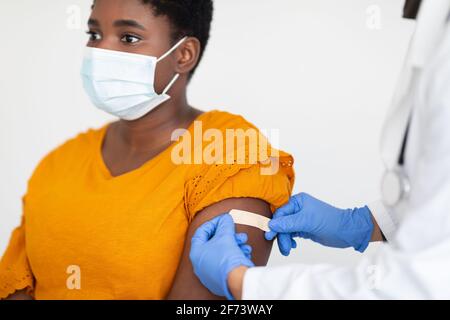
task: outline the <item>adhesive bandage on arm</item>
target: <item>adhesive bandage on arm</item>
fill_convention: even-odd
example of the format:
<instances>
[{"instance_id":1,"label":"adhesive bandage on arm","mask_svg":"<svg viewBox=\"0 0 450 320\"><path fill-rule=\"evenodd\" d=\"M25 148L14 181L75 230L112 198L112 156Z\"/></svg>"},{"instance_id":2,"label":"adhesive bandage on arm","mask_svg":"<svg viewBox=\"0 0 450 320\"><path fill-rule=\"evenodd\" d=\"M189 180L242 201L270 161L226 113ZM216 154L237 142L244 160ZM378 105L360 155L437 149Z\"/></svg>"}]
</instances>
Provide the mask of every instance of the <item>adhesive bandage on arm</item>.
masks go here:
<instances>
[{"instance_id":1,"label":"adhesive bandage on arm","mask_svg":"<svg viewBox=\"0 0 450 320\"><path fill-rule=\"evenodd\" d=\"M255 227L261 230L266 232L270 231L269 224L270 219L266 217L253 213L246 211L233 209L229 213L232 217L235 224L239 224L244 225Z\"/></svg>"}]
</instances>

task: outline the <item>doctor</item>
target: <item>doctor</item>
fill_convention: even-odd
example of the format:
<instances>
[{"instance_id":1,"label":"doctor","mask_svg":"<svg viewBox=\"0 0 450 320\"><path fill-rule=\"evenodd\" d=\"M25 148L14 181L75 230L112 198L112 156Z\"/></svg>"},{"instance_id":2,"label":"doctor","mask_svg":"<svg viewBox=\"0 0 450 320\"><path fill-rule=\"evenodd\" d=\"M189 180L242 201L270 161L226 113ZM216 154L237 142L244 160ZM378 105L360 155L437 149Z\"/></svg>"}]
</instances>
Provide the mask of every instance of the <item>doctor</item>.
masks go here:
<instances>
[{"instance_id":1,"label":"doctor","mask_svg":"<svg viewBox=\"0 0 450 320\"><path fill-rule=\"evenodd\" d=\"M450 0L406 1L405 9L407 13L420 7L416 29L393 103L386 122L381 143L382 157L386 170L382 183L383 201L363 208L344 210L337 209L306 194L300 194L291 198L288 204L276 211L269 225L271 231L266 233L267 240L277 237L281 253L287 256L296 245L294 239L298 237L312 240L327 246L343 248L350 247L363 252L371 240L382 237L388 240L373 257L366 257L354 267L338 267L330 265L289 265L278 267L254 267L248 245L238 242L231 216L226 214L209 221L199 228L193 238L190 256L196 274L204 285L215 294L233 299L419 299L450 298L450 25L449 21Z\"/></svg>"}]
</instances>

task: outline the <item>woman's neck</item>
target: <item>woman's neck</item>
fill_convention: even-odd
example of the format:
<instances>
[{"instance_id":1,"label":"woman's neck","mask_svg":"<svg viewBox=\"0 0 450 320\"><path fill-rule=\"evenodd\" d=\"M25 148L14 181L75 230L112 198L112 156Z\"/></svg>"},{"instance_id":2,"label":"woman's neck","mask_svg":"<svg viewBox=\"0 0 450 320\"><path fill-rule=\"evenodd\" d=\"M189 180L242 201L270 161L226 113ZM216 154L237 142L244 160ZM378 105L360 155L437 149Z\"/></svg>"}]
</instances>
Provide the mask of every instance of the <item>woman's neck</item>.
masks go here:
<instances>
[{"instance_id":1,"label":"woman's neck","mask_svg":"<svg viewBox=\"0 0 450 320\"><path fill-rule=\"evenodd\" d=\"M169 100L142 118L135 121L128 121L120 120L117 124L117 136L130 150L138 153L159 148L171 143L170 138L173 131L179 128L187 128L192 121L201 113L189 106L185 94L180 97Z\"/></svg>"}]
</instances>

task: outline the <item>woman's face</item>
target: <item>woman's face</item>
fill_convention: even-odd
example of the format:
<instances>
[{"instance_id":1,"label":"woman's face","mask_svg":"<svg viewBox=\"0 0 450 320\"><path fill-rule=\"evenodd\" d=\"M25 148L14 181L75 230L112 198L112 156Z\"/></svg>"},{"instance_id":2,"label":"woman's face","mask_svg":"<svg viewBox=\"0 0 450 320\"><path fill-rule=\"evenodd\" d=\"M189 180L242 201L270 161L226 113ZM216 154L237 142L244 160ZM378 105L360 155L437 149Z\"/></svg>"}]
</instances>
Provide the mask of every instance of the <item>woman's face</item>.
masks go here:
<instances>
[{"instance_id":1,"label":"woman's face","mask_svg":"<svg viewBox=\"0 0 450 320\"><path fill-rule=\"evenodd\" d=\"M171 28L170 22L167 17L163 16L156 17L153 13L151 6L143 4L140 0L96 0L88 24L90 38L86 46L110 50L120 51L151 56L160 57L172 47ZM155 86L157 92L161 92L170 81L175 74L176 62L173 56L158 62L156 71Z\"/></svg>"}]
</instances>

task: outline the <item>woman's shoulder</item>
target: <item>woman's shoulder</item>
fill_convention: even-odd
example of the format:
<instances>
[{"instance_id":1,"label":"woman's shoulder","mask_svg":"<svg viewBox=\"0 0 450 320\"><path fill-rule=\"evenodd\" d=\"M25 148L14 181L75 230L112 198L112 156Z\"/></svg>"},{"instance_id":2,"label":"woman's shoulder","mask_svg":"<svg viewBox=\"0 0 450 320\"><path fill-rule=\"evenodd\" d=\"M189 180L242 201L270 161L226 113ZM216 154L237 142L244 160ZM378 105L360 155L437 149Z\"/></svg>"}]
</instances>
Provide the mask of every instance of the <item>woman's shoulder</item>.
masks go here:
<instances>
[{"instance_id":1,"label":"woman's shoulder","mask_svg":"<svg viewBox=\"0 0 450 320\"><path fill-rule=\"evenodd\" d=\"M291 157L289 153L281 150L275 150L271 145L270 140L277 145L279 145L279 141L274 141L274 139L279 139L279 134L278 129L268 128L259 128L243 116L225 111L216 110L204 113L200 118L202 125L202 129L203 136L210 129L214 130L215 129L220 130L226 143L227 138L233 138L245 143L241 148L246 149L262 145L277 152L282 156ZM235 148L239 148L239 145L235 145ZM247 139L238 140L244 137Z\"/></svg>"},{"instance_id":2,"label":"woman's shoulder","mask_svg":"<svg viewBox=\"0 0 450 320\"><path fill-rule=\"evenodd\" d=\"M203 126L213 129L213 128L221 130L226 129L245 129L252 128L257 129L254 125L241 115L235 114L225 111L216 109L205 113L201 116L199 120L203 123Z\"/></svg>"},{"instance_id":3,"label":"woman's shoulder","mask_svg":"<svg viewBox=\"0 0 450 320\"><path fill-rule=\"evenodd\" d=\"M69 163L81 163L84 157L91 155L96 145L100 145L99 141L100 141L107 127L107 124L99 128L90 128L75 135L68 139L45 155L40 161L35 170L32 178L42 174L47 174L56 168L67 168Z\"/></svg>"},{"instance_id":4,"label":"woman's shoulder","mask_svg":"<svg viewBox=\"0 0 450 320\"><path fill-rule=\"evenodd\" d=\"M105 132L108 125L105 125L99 128L90 128L75 135L64 142L51 151L48 155L55 157L62 156L64 157L73 153L84 153L89 148L91 148L98 144Z\"/></svg>"},{"instance_id":5,"label":"woman's shoulder","mask_svg":"<svg viewBox=\"0 0 450 320\"><path fill-rule=\"evenodd\" d=\"M185 185L185 206L189 221L193 219L196 213L213 204L229 198L252 198L261 199L270 204L272 208L277 208L288 200L293 187L295 176L293 168L293 157L287 153L272 147L269 141L271 137L267 137L249 121L242 116L219 110L215 110L203 114L199 119L202 123L202 130L194 129L193 147L191 152L199 165L191 166ZM186 158L192 161L192 156Z\"/></svg>"},{"instance_id":6,"label":"woman's shoulder","mask_svg":"<svg viewBox=\"0 0 450 320\"><path fill-rule=\"evenodd\" d=\"M242 116L224 111L214 110L205 113L200 116L190 133L187 146L182 145L177 147L175 154L181 153L192 163L194 158L200 166L195 166L193 172L199 175L198 171L204 172L209 170L216 171L228 170L232 167L247 168L253 166L259 166L275 161L279 162L280 166L292 168L293 162L293 157L289 153L272 146L271 142L279 146L279 134L271 131L273 130L260 130L254 125ZM289 171L289 176L293 176L293 173ZM190 153L184 151L190 149ZM185 139L181 142L186 143Z\"/></svg>"}]
</instances>

